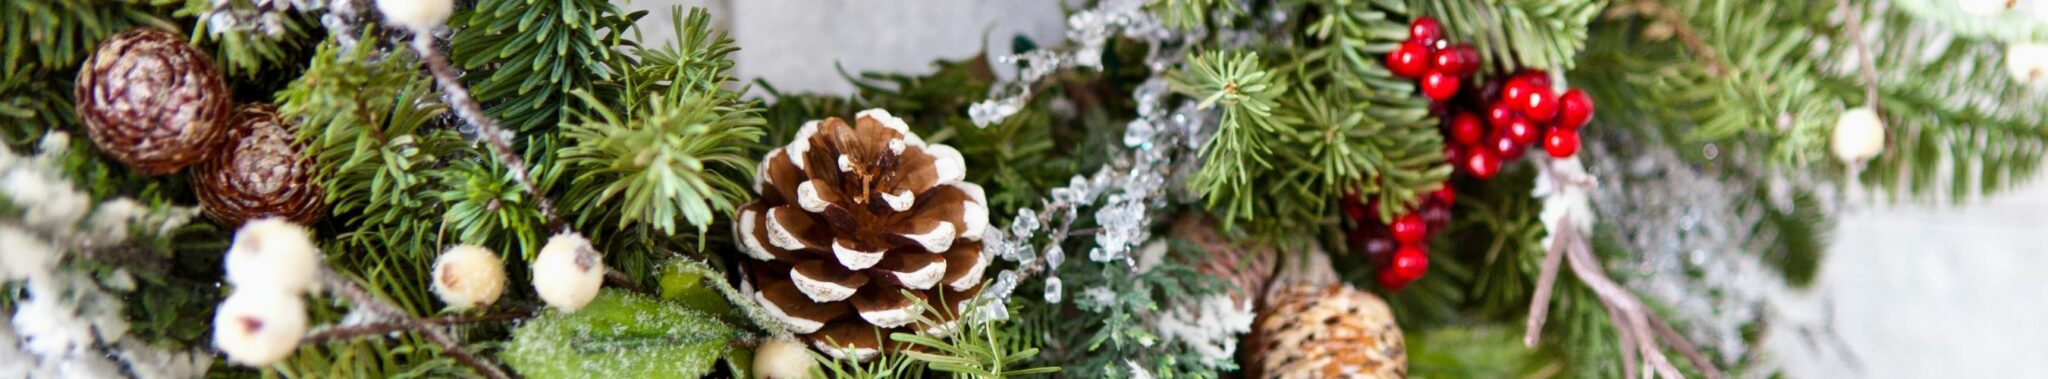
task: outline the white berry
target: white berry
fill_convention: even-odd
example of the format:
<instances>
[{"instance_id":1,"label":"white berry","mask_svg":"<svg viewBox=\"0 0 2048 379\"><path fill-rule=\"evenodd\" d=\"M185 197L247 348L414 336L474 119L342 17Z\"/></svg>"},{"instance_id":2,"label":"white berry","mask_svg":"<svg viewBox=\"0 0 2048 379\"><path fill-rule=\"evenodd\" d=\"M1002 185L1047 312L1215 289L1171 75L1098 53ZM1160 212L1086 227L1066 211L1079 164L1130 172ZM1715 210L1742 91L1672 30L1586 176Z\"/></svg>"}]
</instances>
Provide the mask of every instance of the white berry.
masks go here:
<instances>
[{"instance_id":1,"label":"white berry","mask_svg":"<svg viewBox=\"0 0 2048 379\"><path fill-rule=\"evenodd\" d=\"M1839 118L1832 135L1831 144L1832 150L1836 157L1846 163L1861 162L1875 156L1882 151L1885 141L1885 126L1877 113L1869 107L1859 107L1844 112Z\"/></svg>"},{"instance_id":2,"label":"white berry","mask_svg":"<svg viewBox=\"0 0 2048 379\"><path fill-rule=\"evenodd\" d=\"M290 355L306 332L307 318L303 302L296 293L259 289L241 289L236 291L221 304L214 319L214 345L233 363L255 367L272 365Z\"/></svg>"},{"instance_id":3,"label":"white berry","mask_svg":"<svg viewBox=\"0 0 2048 379\"><path fill-rule=\"evenodd\" d=\"M458 245L441 254L437 259L433 271L433 292L446 304L456 309L485 308L495 302L502 294L507 282L503 261L496 254L485 248L472 245Z\"/></svg>"},{"instance_id":4,"label":"white berry","mask_svg":"<svg viewBox=\"0 0 2048 379\"><path fill-rule=\"evenodd\" d=\"M446 22L453 10L453 0L377 0L376 5L386 20L391 24L401 26L412 30L418 33L429 33Z\"/></svg>"},{"instance_id":5,"label":"white berry","mask_svg":"<svg viewBox=\"0 0 2048 379\"><path fill-rule=\"evenodd\" d=\"M224 260L228 282L238 287L238 291L261 289L293 294L306 292L312 289L314 276L319 264L317 248L304 228L283 219L274 217L248 222L238 230Z\"/></svg>"},{"instance_id":6,"label":"white berry","mask_svg":"<svg viewBox=\"0 0 2048 379\"><path fill-rule=\"evenodd\" d=\"M565 312L574 312L590 302L598 294L606 270L600 253L582 236L572 233L564 233L552 237L532 263L533 286L540 298L550 306Z\"/></svg>"},{"instance_id":7,"label":"white berry","mask_svg":"<svg viewBox=\"0 0 2048 379\"><path fill-rule=\"evenodd\" d=\"M2009 72L2015 80L2025 83L2037 85L2048 84L2048 44L2032 43L2022 43L2009 45L2005 55L2005 64Z\"/></svg>"},{"instance_id":8,"label":"white berry","mask_svg":"<svg viewBox=\"0 0 2048 379\"><path fill-rule=\"evenodd\" d=\"M772 339L763 343L756 351L753 364L753 378L758 379L802 379L811 377L810 371L818 365L807 347L793 339Z\"/></svg>"}]
</instances>

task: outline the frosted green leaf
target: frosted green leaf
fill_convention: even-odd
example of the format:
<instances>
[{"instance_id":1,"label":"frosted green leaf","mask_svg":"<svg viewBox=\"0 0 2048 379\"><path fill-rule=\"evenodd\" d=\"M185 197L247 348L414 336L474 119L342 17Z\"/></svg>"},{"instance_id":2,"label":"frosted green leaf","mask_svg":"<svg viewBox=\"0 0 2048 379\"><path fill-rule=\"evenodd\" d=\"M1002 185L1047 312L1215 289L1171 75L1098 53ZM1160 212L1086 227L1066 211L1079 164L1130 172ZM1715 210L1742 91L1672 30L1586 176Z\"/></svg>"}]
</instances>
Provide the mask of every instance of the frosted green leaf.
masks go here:
<instances>
[{"instance_id":1,"label":"frosted green leaf","mask_svg":"<svg viewBox=\"0 0 2048 379\"><path fill-rule=\"evenodd\" d=\"M708 374L729 350L731 341L744 337L744 333L713 315L678 304L607 290L576 313L553 313L538 317L514 331L512 343L503 354L504 361L520 375L531 378L695 378Z\"/></svg>"}]
</instances>

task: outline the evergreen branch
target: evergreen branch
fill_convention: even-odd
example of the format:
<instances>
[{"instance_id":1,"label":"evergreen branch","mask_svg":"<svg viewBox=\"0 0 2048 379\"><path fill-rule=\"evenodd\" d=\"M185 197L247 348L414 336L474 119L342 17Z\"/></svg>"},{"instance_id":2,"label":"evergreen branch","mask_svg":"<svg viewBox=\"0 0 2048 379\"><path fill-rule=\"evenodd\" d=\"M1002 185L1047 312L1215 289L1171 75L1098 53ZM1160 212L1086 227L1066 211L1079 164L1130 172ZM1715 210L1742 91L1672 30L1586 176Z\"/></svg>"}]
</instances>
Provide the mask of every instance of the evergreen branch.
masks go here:
<instances>
[{"instance_id":1,"label":"evergreen branch","mask_svg":"<svg viewBox=\"0 0 2048 379\"><path fill-rule=\"evenodd\" d=\"M412 38L414 50L420 54L442 91L450 101L456 114L467 122L477 127L480 140L507 168L516 181L530 194L544 194L533 179L525 161L513 152L509 140L513 133L502 128L482 112L481 107L472 99L468 90L460 81L447 60L435 46L433 35L424 33L416 33ZM546 196L532 196L533 201L539 212L546 218L549 229L559 232L569 232L568 228L556 211L551 201Z\"/></svg>"},{"instance_id":2,"label":"evergreen branch","mask_svg":"<svg viewBox=\"0 0 2048 379\"><path fill-rule=\"evenodd\" d=\"M1595 0L1527 1L1478 0L1411 0L1410 7L1441 19L1447 34L1452 40L1471 43L1480 49L1484 60L1503 73L1522 68L1569 69L1576 64L1575 55L1585 46L1592 18L1600 13L1604 2Z\"/></svg>"},{"instance_id":3,"label":"evergreen branch","mask_svg":"<svg viewBox=\"0 0 2048 379\"><path fill-rule=\"evenodd\" d=\"M1264 195L1252 188L1259 173L1273 167L1267 156L1276 135L1293 129L1288 120L1275 116L1273 111L1280 106L1278 101L1289 86L1275 74L1264 69L1257 53L1231 53L1211 52L1204 54L1191 54L1187 68L1173 72L1167 76L1174 91L1197 98L1201 110L1221 106L1223 115L1214 138L1201 149L1206 161L1188 183L1206 198L1208 207L1221 207L1226 225L1235 220L1253 217L1255 199Z\"/></svg>"},{"instance_id":4,"label":"evergreen branch","mask_svg":"<svg viewBox=\"0 0 2048 379\"><path fill-rule=\"evenodd\" d=\"M644 12L628 14L607 0L480 0L475 6L452 17L448 25L456 30L451 39L451 52L460 67L482 77L474 78L477 101L493 104L484 115L503 122L506 127L522 132L535 132L555 127L568 119L568 111L578 109L571 93L576 90L590 91L602 98L616 98L617 86L606 82L617 79L619 68L629 62L619 48L633 45L627 37L633 24Z\"/></svg>"}]
</instances>

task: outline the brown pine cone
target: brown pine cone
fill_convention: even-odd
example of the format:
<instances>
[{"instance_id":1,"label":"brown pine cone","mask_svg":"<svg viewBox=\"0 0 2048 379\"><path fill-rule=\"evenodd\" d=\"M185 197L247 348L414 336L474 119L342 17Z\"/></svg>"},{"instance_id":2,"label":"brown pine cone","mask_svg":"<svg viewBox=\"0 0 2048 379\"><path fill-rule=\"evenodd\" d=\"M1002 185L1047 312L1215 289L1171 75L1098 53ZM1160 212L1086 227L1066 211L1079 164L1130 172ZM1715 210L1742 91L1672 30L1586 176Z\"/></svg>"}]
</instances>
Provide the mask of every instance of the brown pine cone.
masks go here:
<instances>
[{"instance_id":1,"label":"brown pine cone","mask_svg":"<svg viewBox=\"0 0 2048 379\"><path fill-rule=\"evenodd\" d=\"M1403 334L1386 302L1371 294L1344 284L1299 285L1286 288L1274 293L1259 316L1247 345L1253 361L1245 366L1249 377L1272 378L1402 378L1407 376L1407 359Z\"/></svg>"},{"instance_id":2,"label":"brown pine cone","mask_svg":"<svg viewBox=\"0 0 2048 379\"><path fill-rule=\"evenodd\" d=\"M195 167L192 181L205 215L221 224L232 228L252 219L272 216L286 218L297 224L310 224L324 214L323 190L313 181L313 164L295 142L294 126L280 117L272 105L252 104L238 107L228 124L226 140L212 158Z\"/></svg>"},{"instance_id":3,"label":"brown pine cone","mask_svg":"<svg viewBox=\"0 0 2048 379\"><path fill-rule=\"evenodd\" d=\"M100 150L144 174L157 175L172 173L183 167L203 161L219 142L230 112L230 95L220 74L206 54L188 44L177 35L160 30L144 28L116 34L103 42L80 70L75 90L76 112L91 138Z\"/></svg>"},{"instance_id":4,"label":"brown pine cone","mask_svg":"<svg viewBox=\"0 0 2048 379\"><path fill-rule=\"evenodd\" d=\"M961 304L980 292L989 257L983 255L980 241L987 226L986 198L980 186L962 181L966 170L961 155L950 146L925 144L903 121L880 109L861 112L852 126L835 117L805 124L790 144L767 154L759 165L755 187L761 198L740 208L736 233L746 254L747 288L759 305L821 351L840 359L864 360L901 347L887 342L890 333L915 331L920 298L941 312L925 316L939 323L924 331L942 335L951 330Z\"/></svg>"}]
</instances>

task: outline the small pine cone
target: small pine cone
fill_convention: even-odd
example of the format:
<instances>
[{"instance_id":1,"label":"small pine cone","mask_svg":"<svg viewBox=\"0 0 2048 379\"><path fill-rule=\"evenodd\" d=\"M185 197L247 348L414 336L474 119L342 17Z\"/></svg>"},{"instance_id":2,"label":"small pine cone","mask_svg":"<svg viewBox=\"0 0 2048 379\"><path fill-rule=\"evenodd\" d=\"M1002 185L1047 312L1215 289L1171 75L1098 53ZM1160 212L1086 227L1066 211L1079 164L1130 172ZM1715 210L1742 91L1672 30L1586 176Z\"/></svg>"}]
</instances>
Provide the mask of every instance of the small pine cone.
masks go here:
<instances>
[{"instance_id":1,"label":"small pine cone","mask_svg":"<svg viewBox=\"0 0 2048 379\"><path fill-rule=\"evenodd\" d=\"M1247 346L1252 362L1246 365L1248 377L1277 378L1402 378L1407 376L1407 360L1403 335L1389 307L1378 297L1343 284L1326 285L1298 285L1283 289L1272 295L1256 322Z\"/></svg>"},{"instance_id":2,"label":"small pine cone","mask_svg":"<svg viewBox=\"0 0 2048 379\"><path fill-rule=\"evenodd\" d=\"M760 306L820 350L839 359L864 360L901 347L886 343L889 333L912 332L920 313L905 291L940 310L927 332L943 335L956 322L959 306L981 291L984 270L991 260L983 254L981 240L988 223L985 196L980 186L962 181L966 170L960 154L950 146L926 144L900 120L881 110L862 111L851 126L837 117L805 124L788 146L769 152L759 165L755 187L761 198L740 208L736 233L746 254L747 288Z\"/></svg>"},{"instance_id":3,"label":"small pine cone","mask_svg":"<svg viewBox=\"0 0 2048 379\"><path fill-rule=\"evenodd\" d=\"M165 31L143 28L116 34L103 42L80 70L75 89L76 112L91 138L100 150L144 174L163 175L205 160L222 138L230 111L230 95L219 72L205 53L187 44L183 38Z\"/></svg>"},{"instance_id":4,"label":"small pine cone","mask_svg":"<svg viewBox=\"0 0 2048 379\"><path fill-rule=\"evenodd\" d=\"M213 157L195 168L193 178L197 196L206 215L217 222L233 228L248 220L264 217L281 217L301 225L313 223L325 213L324 192L313 180L313 164L295 142L294 126L280 117L273 106L252 104L238 108L228 125L227 137Z\"/></svg>"},{"instance_id":5,"label":"small pine cone","mask_svg":"<svg viewBox=\"0 0 2048 379\"><path fill-rule=\"evenodd\" d=\"M1246 304L1258 304L1269 280L1273 277L1278 253L1268 246L1239 242L1233 242L1226 238L1215 219L1198 214L1179 218L1172 227L1171 236L1197 244L1207 253L1206 260L1193 265L1203 274L1224 279L1234 284L1236 288L1227 294L1234 300Z\"/></svg>"}]
</instances>

